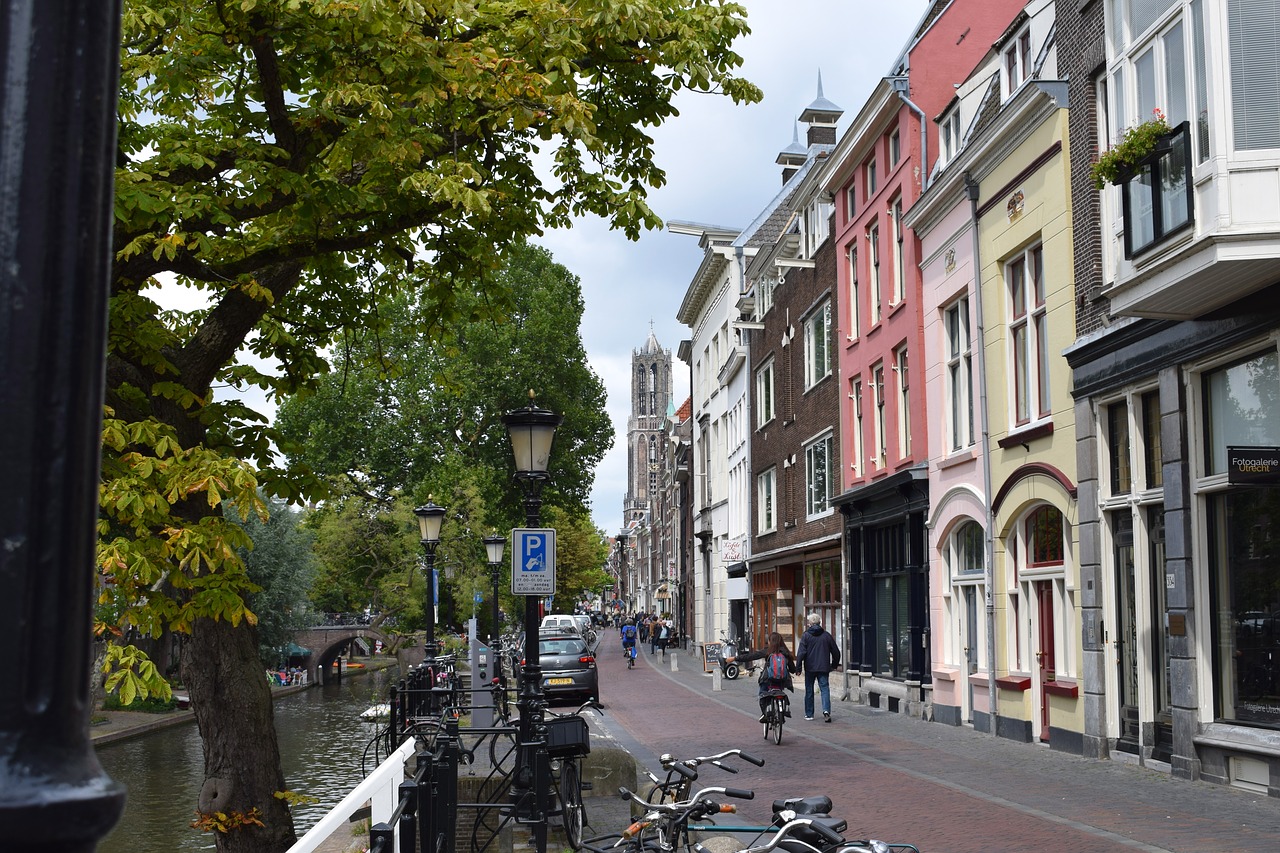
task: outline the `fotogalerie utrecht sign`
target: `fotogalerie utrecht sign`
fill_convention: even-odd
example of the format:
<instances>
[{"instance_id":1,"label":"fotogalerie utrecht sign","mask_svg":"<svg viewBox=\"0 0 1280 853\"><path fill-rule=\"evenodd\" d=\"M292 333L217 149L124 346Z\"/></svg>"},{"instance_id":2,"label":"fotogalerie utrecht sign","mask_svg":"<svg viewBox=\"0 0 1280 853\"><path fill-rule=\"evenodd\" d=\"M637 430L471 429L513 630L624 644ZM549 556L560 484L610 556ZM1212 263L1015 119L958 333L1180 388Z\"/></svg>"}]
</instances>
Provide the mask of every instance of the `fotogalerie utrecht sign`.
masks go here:
<instances>
[{"instance_id":1,"label":"fotogalerie utrecht sign","mask_svg":"<svg viewBox=\"0 0 1280 853\"><path fill-rule=\"evenodd\" d=\"M1227 446L1228 466L1228 483L1233 484L1264 485L1280 485L1280 447L1247 447Z\"/></svg>"}]
</instances>

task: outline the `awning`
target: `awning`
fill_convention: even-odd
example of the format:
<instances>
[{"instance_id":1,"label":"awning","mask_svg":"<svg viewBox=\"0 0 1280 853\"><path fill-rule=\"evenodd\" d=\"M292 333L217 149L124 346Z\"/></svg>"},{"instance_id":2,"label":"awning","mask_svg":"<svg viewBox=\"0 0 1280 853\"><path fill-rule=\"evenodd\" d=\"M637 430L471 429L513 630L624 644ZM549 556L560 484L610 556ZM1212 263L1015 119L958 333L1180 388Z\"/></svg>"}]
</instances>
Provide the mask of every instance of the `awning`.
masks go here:
<instances>
[{"instance_id":1,"label":"awning","mask_svg":"<svg viewBox=\"0 0 1280 853\"><path fill-rule=\"evenodd\" d=\"M297 657L310 657L312 653L310 650L300 646L296 643L290 642L287 646L287 652L286 656L290 658Z\"/></svg>"},{"instance_id":2,"label":"awning","mask_svg":"<svg viewBox=\"0 0 1280 853\"><path fill-rule=\"evenodd\" d=\"M747 565L745 561L741 561L730 564L725 568L728 578L743 577L747 574Z\"/></svg>"}]
</instances>

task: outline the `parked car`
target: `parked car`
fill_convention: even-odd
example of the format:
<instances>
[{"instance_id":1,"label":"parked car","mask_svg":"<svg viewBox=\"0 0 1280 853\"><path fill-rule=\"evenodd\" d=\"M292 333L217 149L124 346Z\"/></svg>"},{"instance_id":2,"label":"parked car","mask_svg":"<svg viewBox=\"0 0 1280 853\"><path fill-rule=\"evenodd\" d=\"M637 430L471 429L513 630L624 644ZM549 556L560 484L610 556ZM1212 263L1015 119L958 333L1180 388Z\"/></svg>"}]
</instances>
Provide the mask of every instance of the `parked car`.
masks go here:
<instances>
[{"instance_id":1,"label":"parked car","mask_svg":"<svg viewBox=\"0 0 1280 853\"><path fill-rule=\"evenodd\" d=\"M539 637L540 659L544 693L550 698L565 696L579 697L583 702L587 699L599 699L598 671L595 658L591 653L584 639L575 632Z\"/></svg>"},{"instance_id":2,"label":"parked car","mask_svg":"<svg viewBox=\"0 0 1280 853\"><path fill-rule=\"evenodd\" d=\"M540 633L550 635L554 633L565 633L582 634L579 624L573 616L561 614L552 614L544 617L540 627Z\"/></svg>"}]
</instances>

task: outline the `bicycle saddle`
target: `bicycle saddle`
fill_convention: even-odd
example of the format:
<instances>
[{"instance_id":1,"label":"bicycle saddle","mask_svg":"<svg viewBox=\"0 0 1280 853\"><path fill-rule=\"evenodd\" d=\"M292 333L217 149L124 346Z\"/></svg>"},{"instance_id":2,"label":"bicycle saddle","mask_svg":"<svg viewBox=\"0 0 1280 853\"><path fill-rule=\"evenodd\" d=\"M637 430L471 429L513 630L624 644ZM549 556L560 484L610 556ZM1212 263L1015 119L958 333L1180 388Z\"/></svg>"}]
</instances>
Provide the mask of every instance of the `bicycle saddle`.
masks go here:
<instances>
[{"instance_id":1,"label":"bicycle saddle","mask_svg":"<svg viewBox=\"0 0 1280 853\"><path fill-rule=\"evenodd\" d=\"M831 799L824 795L798 797L775 800L772 804L772 811L775 816L783 810L790 810L801 816L822 815L829 814L833 805Z\"/></svg>"}]
</instances>

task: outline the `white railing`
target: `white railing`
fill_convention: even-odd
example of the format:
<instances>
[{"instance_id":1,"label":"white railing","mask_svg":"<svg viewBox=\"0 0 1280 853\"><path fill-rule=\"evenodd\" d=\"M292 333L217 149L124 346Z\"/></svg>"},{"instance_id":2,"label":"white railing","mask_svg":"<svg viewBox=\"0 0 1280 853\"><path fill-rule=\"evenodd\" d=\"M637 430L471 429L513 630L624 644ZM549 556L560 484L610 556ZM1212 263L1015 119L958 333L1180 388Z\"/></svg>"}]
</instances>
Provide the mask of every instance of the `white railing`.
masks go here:
<instances>
[{"instance_id":1,"label":"white railing","mask_svg":"<svg viewBox=\"0 0 1280 853\"><path fill-rule=\"evenodd\" d=\"M399 802L399 786L405 779L405 764L416 752L415 738L409 737L406 741L289 849L289 853L313 853L338 830L348 830L350 816L367 802L371 805L371 825L388 821ZM394 849L399 849L398 840Z\"/></svg>"}]
</instances>

